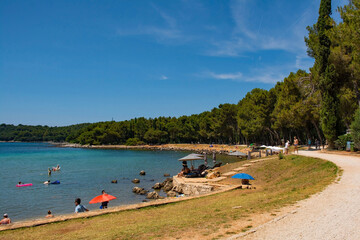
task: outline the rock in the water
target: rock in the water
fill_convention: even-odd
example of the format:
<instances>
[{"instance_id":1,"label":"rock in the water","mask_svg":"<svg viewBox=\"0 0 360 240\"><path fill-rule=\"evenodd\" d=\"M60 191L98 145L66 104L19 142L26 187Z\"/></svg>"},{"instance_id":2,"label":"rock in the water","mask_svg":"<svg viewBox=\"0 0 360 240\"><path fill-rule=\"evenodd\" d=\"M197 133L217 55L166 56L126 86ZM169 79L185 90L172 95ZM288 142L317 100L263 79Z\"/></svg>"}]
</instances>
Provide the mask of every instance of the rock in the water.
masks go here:
<instances>
[{"instance_id":1,"label":"rock in the water","mask_svg":"<svg viewBox=\"0 0 360 240\"><path fill-rule=\"evenodd\" d=\"M139 192L140 195L144 195L148 193L148 191L144 189Z\"/></svg>"},{"instance_id":2,"label":"rock in the water","mask_svg":"<svg viewBox=\"0 0 360 240\"><path fill-rule=\"evenodd\" d=\"M162 186L164 186L169 182L171 182L172 184L173 180L172 178L167 178L164 182L163 180Z\"/></svg>"},{"instance_id":3,"label":"rock in the water","mask_svg":"<svg viewBox=\"0 0 360 240\"><path fill-rule=\"evenodd\" d=\"M156 189L161 189L162 188L162 184L161 183L157 183L151 188Z\"/></svg>"},{"instance_id":4,"label":"rock in the water","mask_svg":"<svg viewBox=\"0 0 360 240\"><path fill-rule=\"evenodd\" d=\"M135 179L131 181L134 183L140 183L140 180L139 179Z\"/></svg>"},{"instance_id":5,"label":"rock in the water","mask_svg":"<svg viewBox=\"0 0 360 240\"><path fill-rule=\"evenodd\" d=\"M144 195L149 191L147 191L143 188L138 187L134 187L132 190L134 193L142 195Z\"/></svg>"},{"instance_id":6,"label":"rock in the water","mask_svg":"<svg viewBox=\"0 0 360 240\"><path fill-rule=\"evenodd\" d=\"M177 196L176 192L172 191L168 191L170 192L167 192L167 197L176 197Z\"/></svg>"},{"instance_id":7,"label":"rock in the water","mask_svg":"<svg viewBox=\"0 0 360 240\"><path fill-rule=\"evenodd\" d=\"M146 173L143 169L142 171L140 171L139 175L146 175Z\"/></svg>"},{"instance_id":8,"label":"rock in the water","mask_svg":"<svg viewBox=\"0 0 360 240\"><path fill-rule=\"evenodd\" d=\"M145 199L143 200L141 201L143 202L147 202L149 201Z\"/></svg>"},{"instance_id":9,"label":"rock in the water","mask_svg":"<svg viewBox=\"0 0 360 240\"><path fill-rule=\"evenodd\" d=\"M132 191L133 193L137 193L143 189L144 188L137 187L133 187Z\"/></svg>"},{"instance_id":10,"label":"rock in the water","mask_svg":"<svg viewBox=\"0 0 360 240\"><path fill-rule=\"evenodd\" d=\"M167 173L166 174L165 172L164 177L169 177L171 175Z\"/></svg>"},{"instance_id":11,"label":"rock in the water","mask_svg":"<svg viewBox=\"0 0 360 240\"><path fill-rule=\"evenodd\" d=\"M160 197L160 196L157 192L153 191L155 192L149 192L146 197L146 198L151 199L159 199Z\"/></svg>"},{"instance_id":12,"label":"rock in the water","mask_svg":"<svg viewBox=\"0 0 360 240\"><path fill-rule=\"evenodd\" d=\"M171 190L172 190L173 186L173 183L171 182L167 182L163 188L163 191L167 192Z\"/></svg>"}]
</instances>

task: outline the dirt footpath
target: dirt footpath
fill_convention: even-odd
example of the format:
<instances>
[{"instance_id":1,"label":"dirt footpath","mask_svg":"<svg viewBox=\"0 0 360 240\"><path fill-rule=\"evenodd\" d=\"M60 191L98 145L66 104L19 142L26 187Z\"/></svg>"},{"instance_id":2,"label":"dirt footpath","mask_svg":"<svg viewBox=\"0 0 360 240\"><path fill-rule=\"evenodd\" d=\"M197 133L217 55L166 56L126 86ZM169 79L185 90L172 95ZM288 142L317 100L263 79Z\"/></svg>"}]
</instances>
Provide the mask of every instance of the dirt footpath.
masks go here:
<instances>
[{"instance_id":1,"label":"dirt footpath","mask_svg":"<svg viewBox=\"0 0 360 240\"><path fill-rule=\"evenodd\" d=\"M333 162L344 170L341 180L327 187L324 191L313 196L308 199L298 202L296 210L287 214L280 218L253 229L254 233L240 234L231 237L228 239L348 239L360 239L360 157L330 154L326 154L315 151L300 151L299 154L306 156L322 158Z\"/></svg>"}]
</instances>

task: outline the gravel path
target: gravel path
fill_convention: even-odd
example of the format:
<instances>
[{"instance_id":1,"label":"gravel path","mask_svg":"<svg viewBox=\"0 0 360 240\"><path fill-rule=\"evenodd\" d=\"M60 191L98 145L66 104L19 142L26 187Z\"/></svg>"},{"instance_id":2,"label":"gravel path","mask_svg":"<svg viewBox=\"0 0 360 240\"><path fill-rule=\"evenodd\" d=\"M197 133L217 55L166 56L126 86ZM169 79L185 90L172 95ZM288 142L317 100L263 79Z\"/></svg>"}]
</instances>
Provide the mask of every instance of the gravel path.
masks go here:
<instances>
[{"instance_id":1,"label":"gravel path","mask_svg":"<svg viewBox=\"0 0 360 240\"><path fill-rule=\"evenodd\" d=\"M343 175L338 183L332 184L323 191L305 200L298 202L298 209L275 220L253 229L256 231L245 236L241 235L235 235L228 239L347 239L360 239L360 158L358 157L322 153L315 151L302 151L298 153L305 156L316 157L332 161L344 170Z\"/></svg>"}]
</instances>

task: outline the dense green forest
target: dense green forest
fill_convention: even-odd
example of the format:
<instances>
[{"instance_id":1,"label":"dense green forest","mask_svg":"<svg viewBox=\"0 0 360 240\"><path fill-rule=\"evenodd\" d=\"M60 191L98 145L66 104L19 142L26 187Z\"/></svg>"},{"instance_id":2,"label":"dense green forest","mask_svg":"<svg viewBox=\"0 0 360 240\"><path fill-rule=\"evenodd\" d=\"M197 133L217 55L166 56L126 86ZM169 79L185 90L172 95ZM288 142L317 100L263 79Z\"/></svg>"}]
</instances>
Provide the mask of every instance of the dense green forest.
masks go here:
<instances>
[{"instance_id":1,"label":"dense green forest","mask_svg":"<svg viewBox=\"0 0 360 240\"><path fill-rule=\"evenodd\" d=\"M85 127L91 125L88 123L83 123L85 124L80 124L63 127L34 126L20 125L16 126L12 125L2 124L0 126L0 141L22 141L24 142L45 141L64 142L70 134L75 134L81 129Z\"/></svg>"},{"instance_id":2,"label":"dense green forest","mask_svg":"<svg viewBox=\"0 0 360 240\"><path fill-rule=\"evenodd\" d=\"M174 117L140 118L117 122L113 121L74 125L66 127L26 126L22 125L16 126L4 124L0 126L0 140L35 141L65 141L84 144L125 144L132 145L146 143L154 144L165 143L188 143L192 142L209 143L248 143L253 142L272 145L279 144L284 140L292 140L294 136L299 137L302 143L306 143L308 139L318 139L323 142L328 141L330 147L333 147L337 138L351 128L355 112L358 108L360 103L360 0L353 0L347 5L338 9L343 20L337 24L331 17L331 0L322 0L320 5L318 22L307 28L309 33L305 40L308 50L308 55L314 58L315 62L309 73L302 70L292 73L269 90L254 89L236 104L222 104L212 110L189 116Z\"/></svg>"}]
</instances>

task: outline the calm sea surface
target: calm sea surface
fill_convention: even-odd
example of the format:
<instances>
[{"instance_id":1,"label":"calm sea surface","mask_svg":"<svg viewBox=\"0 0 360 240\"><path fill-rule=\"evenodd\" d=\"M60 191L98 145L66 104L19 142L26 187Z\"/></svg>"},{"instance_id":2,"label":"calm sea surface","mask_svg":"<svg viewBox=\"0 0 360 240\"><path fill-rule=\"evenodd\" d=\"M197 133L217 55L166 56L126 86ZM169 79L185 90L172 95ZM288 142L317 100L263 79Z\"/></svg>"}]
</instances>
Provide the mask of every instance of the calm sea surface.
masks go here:
<instances>
[{"instance_id":1,"label":"calm sea surface","mask_svg":"<svg viewBox=\"0 0 360 240\"><path fill-rule=\"evenodd\" d=\"M108 207L141 202L146 196L133 194L131 189L135 186L143 187L148 190L157 182L165 181L164 173L168 173L172 176L179 172L182 166L178 159L186 155L188 153L171 151L114 150L85 149L73 148L57 148L45 143L0 143L0 214L7 213L13 221L44 217L49 209L56 215L74 212L74 200L78 197L82 199L82 203L89 209L98 209L100 204L88 204L92 198L100 194L103 189L108 193L118 198L110 202ZM61 171L55 172L49 177L47 173L48 167L55 167L58 163L61 167ZM43 182L48 180L52 181L59 180L61 185L44 185ZM34 183L29 187L15 187L19 181L26 183ZM130 181L135 178L139 178L141 182L135 185ZM147 171L145 176L138 175L141 170ZM111 184L112 179L118 179L118 184ZM231 162L231 159L223 158L223 162ZM208 162L211 166L211 158Z\"/></svg>"}]
</instances>

